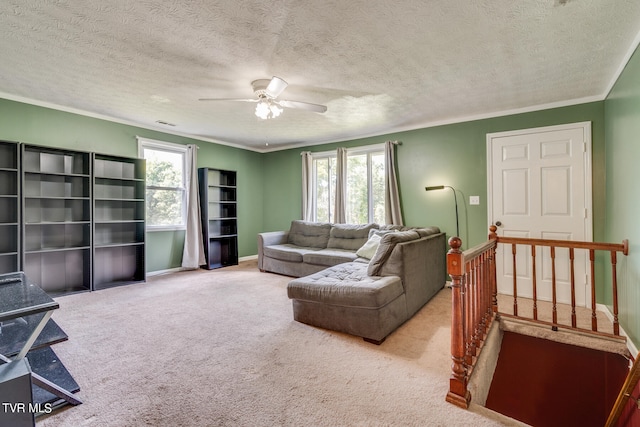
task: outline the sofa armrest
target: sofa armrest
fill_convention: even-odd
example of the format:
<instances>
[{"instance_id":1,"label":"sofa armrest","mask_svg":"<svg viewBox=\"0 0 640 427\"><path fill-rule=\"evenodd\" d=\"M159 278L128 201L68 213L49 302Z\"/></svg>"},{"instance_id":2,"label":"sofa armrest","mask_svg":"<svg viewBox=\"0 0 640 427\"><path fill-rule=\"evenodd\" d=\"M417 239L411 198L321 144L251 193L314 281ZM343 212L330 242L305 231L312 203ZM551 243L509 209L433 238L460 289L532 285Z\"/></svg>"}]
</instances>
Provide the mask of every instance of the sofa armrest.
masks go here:
<instances>
[{"instance_id":1,"label":"sofa armrest","mask_svg":"<svg viewBox=\"0 0 640 427\"><path fill-rule=\"evenodd\" d=\"M263 271L263 248L267 246L288 243L288 231L276 231L272 232L258 233L258 268Z\"/></svg>"},{"instance_id":2,"label":"sofa armrest","mask_svg":"<svg viewBox=\"0 0 640 427\"><path fill-rule=\"evenodd\" d=\"M411 241L398 243L394 248L389 257L380 270L379 276L397 275L401 278L405 291L408 310L411 316L445 285L446 277L446 241L444 233L439 233Z\"/></svg>"},{"instance_id":3,"label":"sofa armrest","mask_svg":"<svg viewBox=\"0 0 640 427\"><path fill-rule=\"evenodd\" d=\"M279 244L283 244L288 242L288 231L276 231L272 232L258 233L258 243L259 247L262 246L267 246Z\"/></svg>"}]
</instances>

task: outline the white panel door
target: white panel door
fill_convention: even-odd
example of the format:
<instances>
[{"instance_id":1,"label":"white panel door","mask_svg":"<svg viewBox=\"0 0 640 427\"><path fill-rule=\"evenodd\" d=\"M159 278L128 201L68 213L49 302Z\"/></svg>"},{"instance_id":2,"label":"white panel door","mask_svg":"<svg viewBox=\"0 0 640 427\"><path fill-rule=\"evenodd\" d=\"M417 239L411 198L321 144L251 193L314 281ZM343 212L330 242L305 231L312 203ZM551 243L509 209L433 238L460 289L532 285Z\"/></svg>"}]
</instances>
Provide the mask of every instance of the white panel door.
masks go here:
<instances>
[{"instance_id":1,"label":"white panel door","mask_svg":"<svg viewBox=\"0 0 640 427\"><path fill-rule=\"evenodd\" d=\"M591 128L590 122L509 132L487 134L488 178L488 196L489 222L500 225L497 233L502 236L591 241ZM532 298L532 265L531 248L527 246L517 246L516 273L518 277L518 296ZM551 284L552 270L549 249L538 248L536 255L537 298L548 301L552 299ZM496 263L499 293L513 295L513 264L511 246L499 245ZM556 289L558 302L571 303L570 272L568 249L556 249ZM583 307L590 303L590 290L587 267L587 255L576 250L575 269L576 291L576 304Z\"/></svg>"}]
</instances>

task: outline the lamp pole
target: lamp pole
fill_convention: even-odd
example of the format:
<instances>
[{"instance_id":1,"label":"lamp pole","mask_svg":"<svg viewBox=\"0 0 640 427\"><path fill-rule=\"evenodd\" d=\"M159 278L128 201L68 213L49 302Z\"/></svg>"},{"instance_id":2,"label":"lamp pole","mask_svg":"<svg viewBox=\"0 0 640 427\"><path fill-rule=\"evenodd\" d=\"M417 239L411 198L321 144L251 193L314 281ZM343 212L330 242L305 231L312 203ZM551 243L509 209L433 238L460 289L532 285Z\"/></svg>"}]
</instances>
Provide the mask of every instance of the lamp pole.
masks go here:
<instances>
[{"instance_id":1,"label":"lamp pole","mask_svg":"<svg viewBox=\"0 0 640 427\"><path fill-rule=\"evenodd\" d=\"M458 207L456 191L454 187L446 185L440 185L438 186L431 186L425 187L425 191L440 190L446 188L448 188L452 190L454 197L455 208L456 220L456 237L460 237L459 224L459 220Z\"/></svg>"}]
</instances>

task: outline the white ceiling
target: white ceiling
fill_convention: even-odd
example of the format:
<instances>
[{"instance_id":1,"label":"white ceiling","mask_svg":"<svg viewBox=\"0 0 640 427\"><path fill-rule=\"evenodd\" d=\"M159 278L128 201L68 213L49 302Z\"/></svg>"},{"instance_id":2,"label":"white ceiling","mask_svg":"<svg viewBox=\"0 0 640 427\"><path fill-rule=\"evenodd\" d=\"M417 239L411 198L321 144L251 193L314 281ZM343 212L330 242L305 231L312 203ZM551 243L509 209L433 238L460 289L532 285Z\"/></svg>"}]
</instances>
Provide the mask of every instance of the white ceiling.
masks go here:
<instances>
[{"instance_id":1,"label":"white ceiling","mask_svg":"<svg viewBox=\"0 0 640 427\"><path fill-rule=\"evenodd\" d=\"M262 151L350 139L541 108L604 99L640 39L640 0L315 0L306 1L286 0L2 0L0 7L0 97L17 100ZM275 75L290 83L280 98L327 105L328 111L324 114L288 109L278 118L264 121L252 114L256 104L237 102L200 102L199 98L252 98L251 81ZM170 122L176 126L159 125L156 121Z\"/></svg>"}]
</instances>

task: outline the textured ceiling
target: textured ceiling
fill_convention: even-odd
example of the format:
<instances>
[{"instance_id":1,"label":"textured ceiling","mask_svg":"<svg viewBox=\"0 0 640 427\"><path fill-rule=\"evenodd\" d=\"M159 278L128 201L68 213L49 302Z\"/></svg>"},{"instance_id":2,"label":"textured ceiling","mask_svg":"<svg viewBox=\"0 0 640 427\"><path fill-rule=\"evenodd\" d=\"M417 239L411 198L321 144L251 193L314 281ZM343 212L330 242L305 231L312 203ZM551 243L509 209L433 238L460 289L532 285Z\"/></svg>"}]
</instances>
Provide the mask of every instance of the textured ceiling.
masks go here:
<instances>
[{"instance_id":1,"label":"textured ceiling","mask_svg":"<svg viewBox=\"0 0 640 427\"><path fill-rule=\"evenodd\" d=\"M0 5L0 97L45 105L142 126L227 143L261 151L349 139L555 105L564 105L604 98L637 42L640 28L640 0L394 0L329 0L325 1L265 0L3 0ZM326 114L288 109L278 118L264 121L252 114L256 104L237 102L200 102L198 98L252 98L251 81L277 75L290 83L280 98L327 105ZM176 126L159 125L156 121L170 122Z\"/></svg>"}]
</instances>

